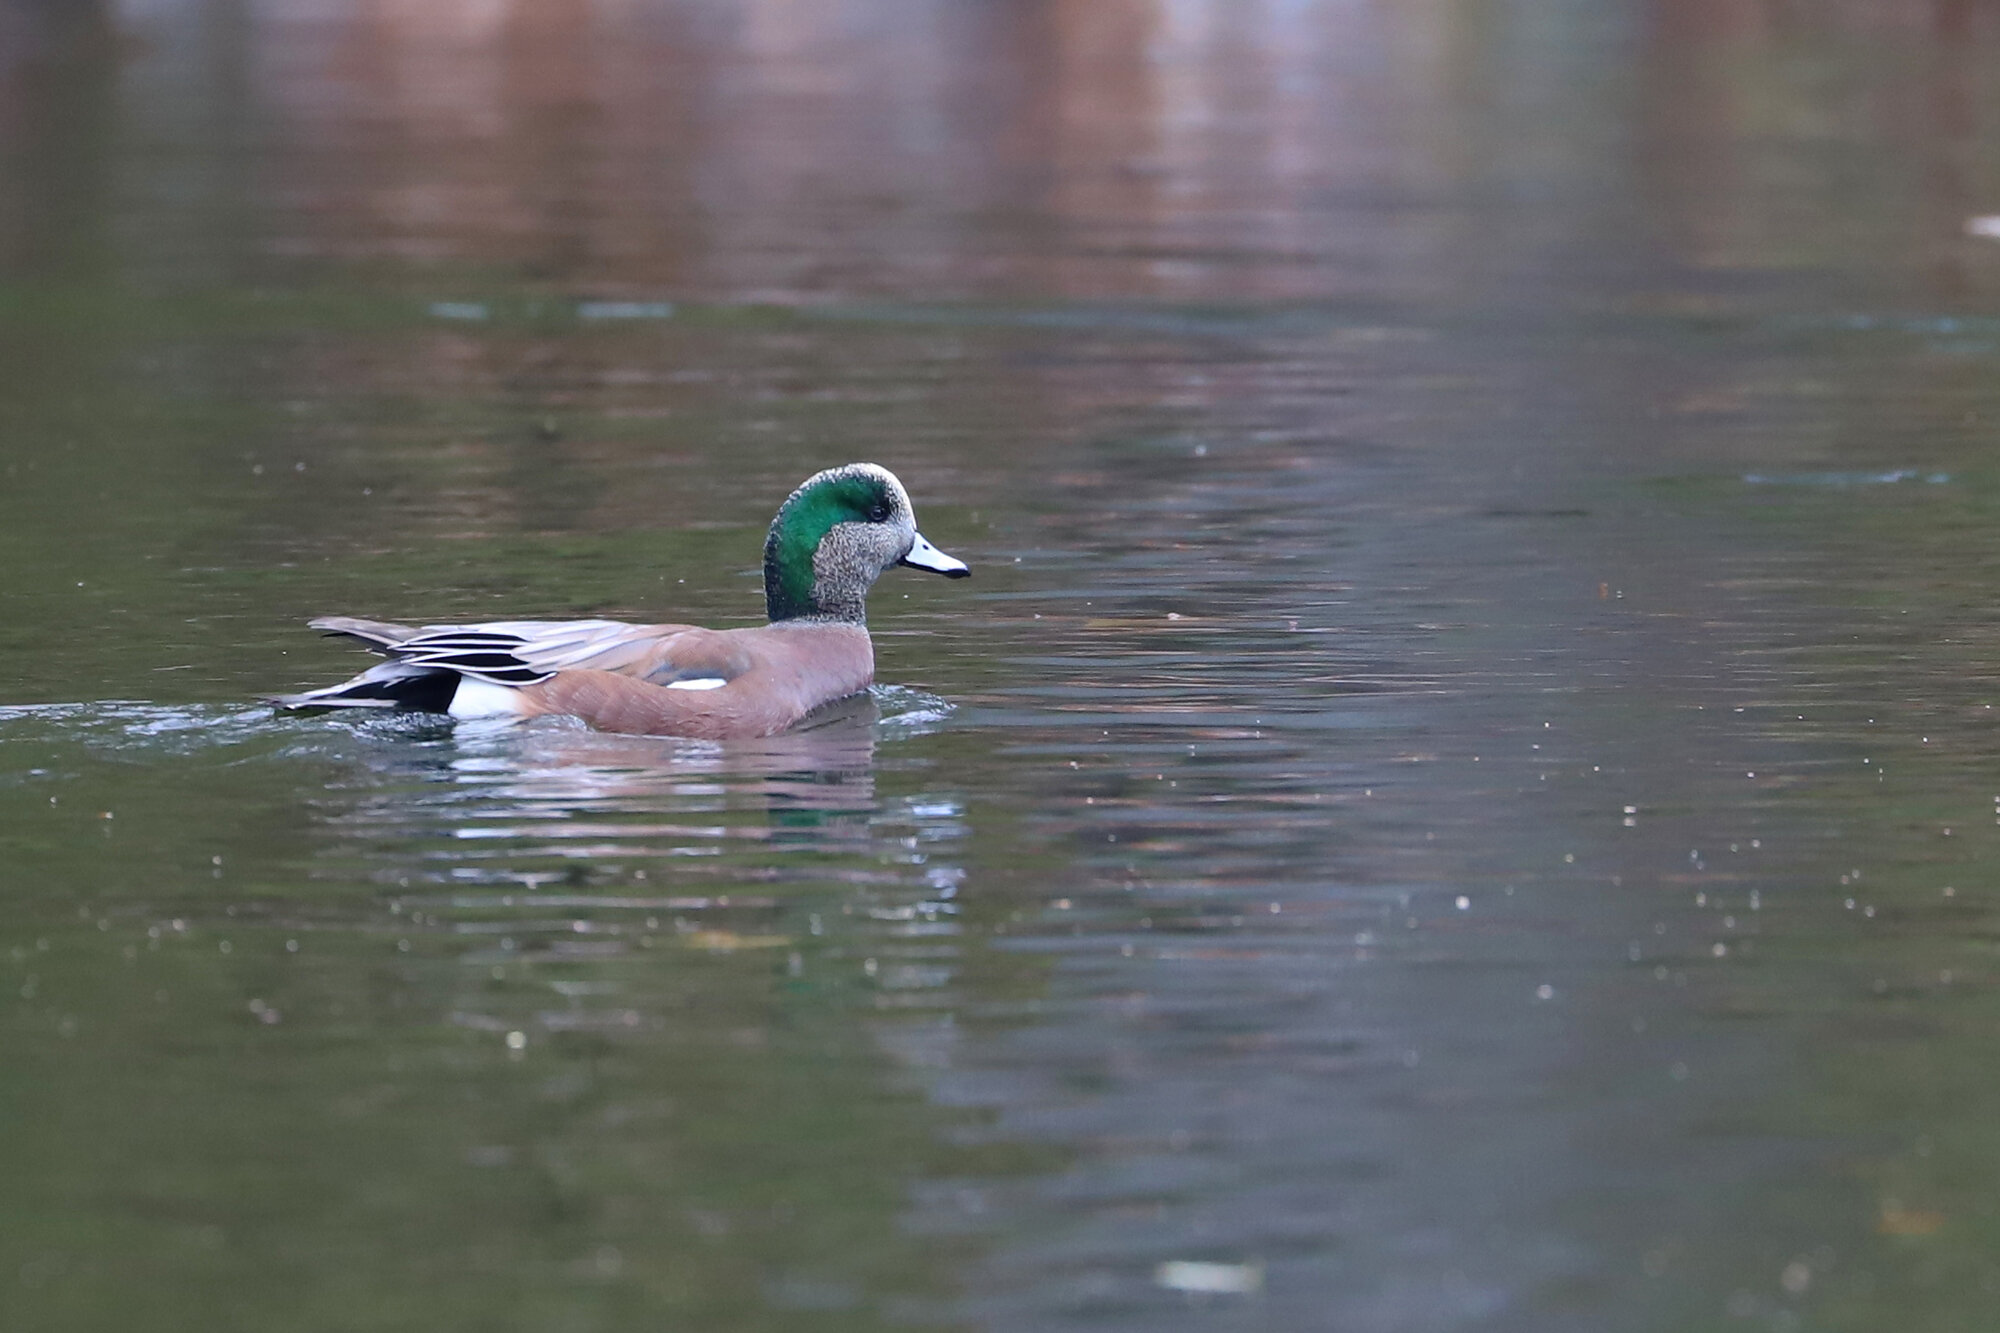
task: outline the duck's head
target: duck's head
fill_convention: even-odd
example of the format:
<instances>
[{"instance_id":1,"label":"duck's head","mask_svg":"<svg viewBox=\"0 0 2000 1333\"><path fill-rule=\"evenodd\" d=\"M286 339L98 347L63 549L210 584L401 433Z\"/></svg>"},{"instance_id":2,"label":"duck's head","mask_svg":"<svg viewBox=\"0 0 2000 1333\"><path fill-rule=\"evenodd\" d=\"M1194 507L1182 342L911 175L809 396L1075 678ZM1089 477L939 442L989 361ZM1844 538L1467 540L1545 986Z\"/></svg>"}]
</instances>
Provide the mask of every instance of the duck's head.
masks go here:
<instances>
[{"instance_id":1,"label":"duck's head","mask_svg":"<svg viewBox=\"0 0 2000 1333\"><path fill-rule=\"evenodd\" d=\"M805 617L863 622L866 594L879 575L898 563L960 579L970 574L966 564L936 549L918 532L908 495L894 474L876 464L856 463L819 472L802 484L779 509L766 538L764 565L768 616L774 622Z\"/></svg>"}]
</instances>

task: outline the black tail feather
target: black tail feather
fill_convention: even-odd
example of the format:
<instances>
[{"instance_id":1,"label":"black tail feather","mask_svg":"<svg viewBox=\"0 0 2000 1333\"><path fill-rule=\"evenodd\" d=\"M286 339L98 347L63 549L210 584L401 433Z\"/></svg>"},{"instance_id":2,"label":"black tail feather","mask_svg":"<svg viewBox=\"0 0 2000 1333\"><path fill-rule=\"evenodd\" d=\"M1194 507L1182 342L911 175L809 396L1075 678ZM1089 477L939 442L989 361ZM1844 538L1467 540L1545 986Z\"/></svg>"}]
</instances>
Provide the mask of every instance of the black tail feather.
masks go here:
<instances>
[{"instance_id":1,"label":"black tail feather","mask_svg":"<svg viewBox=\"0 0 2000 1333\"><path fill-rule=\"evenodd\" d=\"M293 695L272 697L271 703L288 709L328 709L348 707L366 707L438 713L448 712L461 678L456 672L440 670L406 673L383 679L358 678L339 687Z\"/></svg>"}]
</instances>

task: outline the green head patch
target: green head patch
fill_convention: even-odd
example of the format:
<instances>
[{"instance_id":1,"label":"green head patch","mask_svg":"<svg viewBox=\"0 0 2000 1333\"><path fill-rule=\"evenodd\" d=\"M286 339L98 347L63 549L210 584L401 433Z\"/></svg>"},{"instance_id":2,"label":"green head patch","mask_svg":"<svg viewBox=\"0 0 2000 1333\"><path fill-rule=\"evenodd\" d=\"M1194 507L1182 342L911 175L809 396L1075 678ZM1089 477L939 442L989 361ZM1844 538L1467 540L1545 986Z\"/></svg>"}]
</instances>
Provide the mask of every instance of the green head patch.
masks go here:
<instances>
[{"instance_id":1,"label":"green head patch","mask_svg":"<svg viewBox=\"0 0 2000 1333\"><path fill-rule=\"evenodd\" d=\"M815 558L824 536L841 523L879 523L890 519L899 507L892 480L879 469L854 464L815 475L796 491L779 510L767 537L764 559L768 617L774 622L823 612L814 595L816 577Z\"/></svg>"}]
</instances>

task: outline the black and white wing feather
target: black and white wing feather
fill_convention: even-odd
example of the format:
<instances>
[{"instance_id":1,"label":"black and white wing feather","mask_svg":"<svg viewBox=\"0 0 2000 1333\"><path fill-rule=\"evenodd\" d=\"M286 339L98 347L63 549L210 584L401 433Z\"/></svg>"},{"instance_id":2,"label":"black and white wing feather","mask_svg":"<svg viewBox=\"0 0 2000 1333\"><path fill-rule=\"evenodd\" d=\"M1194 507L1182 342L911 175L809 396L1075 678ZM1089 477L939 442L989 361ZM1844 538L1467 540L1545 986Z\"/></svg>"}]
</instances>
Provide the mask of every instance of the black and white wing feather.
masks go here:
<instances>
[{"instance_id":1,"label":"black and white wing feather","mask_svg":"<svg viewBox=\"0 0 2000 1333\"><path fill-rule=\"evenodd\" d=\"M512 689L536 684L569 667L588 666L614 670L644 655L658 629L609 620L487 622L468 625L407 626L345 617L325 617L310 622L313 627L359 640L389 659L341 684L273 700L285 707L346 707L411 708L447 712L462 677Z\"/></svg>"}]
</instances>

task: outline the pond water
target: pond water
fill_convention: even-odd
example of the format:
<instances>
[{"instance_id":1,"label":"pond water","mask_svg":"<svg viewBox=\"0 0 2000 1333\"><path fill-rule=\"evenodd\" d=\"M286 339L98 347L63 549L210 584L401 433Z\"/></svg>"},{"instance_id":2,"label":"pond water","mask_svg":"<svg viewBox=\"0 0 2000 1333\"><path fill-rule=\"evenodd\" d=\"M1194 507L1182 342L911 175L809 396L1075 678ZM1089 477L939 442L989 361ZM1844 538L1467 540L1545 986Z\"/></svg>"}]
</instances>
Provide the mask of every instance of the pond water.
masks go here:
<instances>
[{"instance_id":1,"label":"pond water","mask_svg":"<svg viewBox=\"0 0 2000 1333\"><path fill-rule=\"evenodd\" d=\"M2000 249L1972 220L2000 210L2000 22L1968 3L1350 3L575 0L136 0L0 8L0 1175L0 1325L33 1330L824 1328L1512 1330L1987 1329L2000 1302L2000 638L1987 589L2000 562ZM882 685L806 732L737 746L395 718L274 717L257 696L334 681L364 659L302 626L311 614L757 619L763 525L809 471L861 457L898 470L933 541L974 566L968 584L892 572L870 607Z\"/></svg>"}]
</instances>

